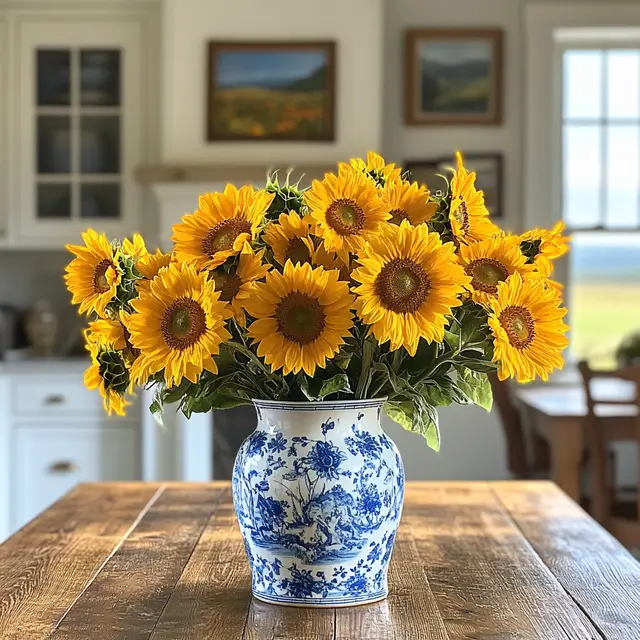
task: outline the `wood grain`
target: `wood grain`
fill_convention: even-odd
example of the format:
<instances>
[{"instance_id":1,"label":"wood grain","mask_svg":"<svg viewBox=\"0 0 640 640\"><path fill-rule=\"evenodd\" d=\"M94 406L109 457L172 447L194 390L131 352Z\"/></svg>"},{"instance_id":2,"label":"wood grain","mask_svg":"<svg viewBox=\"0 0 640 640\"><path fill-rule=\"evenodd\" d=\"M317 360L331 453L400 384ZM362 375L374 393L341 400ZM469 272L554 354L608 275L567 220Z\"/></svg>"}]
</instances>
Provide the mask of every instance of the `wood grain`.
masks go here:
<instances>
[{"instance_id":1,"label":"wood grain","mask_svg":"<svg viewBox=\"0 0 640 640\"><path fill-rule=\"evenodd\" d=\"M234 639L243 637L251 596L250 572L231 501L230 489L226 489L220 506L207 525L153 632L150 637L154 640L200 640L204 638Z\"/></svg>"},{"instance_id":2,"label":"wood grain","mask_svg":"<svg viewBox=\"0 0 640 640\"><path fill-rule=\"evenodd\" d=\"M85 588L94 578L110 555L117 547L137 520L158 496L161 490L157 485L137 485L124 489L113 486L83 485L76 489L0 547L0 637L4 640L28 640L48 637L55 627Z\"/></svg>"},{"instance_id":3,"label":"wood grain","mask_svg":"<svg viewBox=\"0 0 640 640\"><path fill-rule=\"evenodd\" d=\"M234 514L229 483L148 485L142 484L82 485L0 547L0 639L5 640L357 640L637 640L640 636L640 566L615 540L550 483L514 482L510 483L409 483L390 571L390 595L384 602L343 609L312 609L280 607L251 599L250 571Z\"/></svg>"},{"instance_id":4,"label":"wood grain","mask_svg":"<svg viewBox=\"0 0 640 640\"><path fill-rule=\"evenodd\" d=\"M362 607L336 609L336 640L447 640L447 633L418 555L409 518L405 515L399 529L394 548L389 574L389 579L392 586L389 596L386 601Z\"/></svg>"},{"instance_id":5,"label":"wood grain","mask_svg":"<svg viewBox=\"0 0 640 640\"><path fill-rule=\"evenodd\" d=\"M529 545L493 495L489 486L478 483L447 488L408 488L407 498L412 508L407 518L412 526L419 555L426 568L428 580L441 613L450 640L496 638L554 638L592 640L601 637L596 629L582 618L577 607Z\"/></svg>"},{"instance_id":6,"label":"wood grain","mask_svg":"<svg viewBox=\"0 0 640 640\"><path fill-rule=\"evenodd\" d=\"M522 485L513 488L509 483L495 483L492 488L535 551L575 602L587 613L603 637L636 640L640 637L640 574L638 562L603 529L599 526L577 505L550 483L529 483L523 492Z\"/></svg>"},{"instance_id":7,"label":"wood grain","mask_svg":"<svg viewBox=\"0 0 640 640\"><path fill-rule=\"evenodd\" d=\"M57 640L83 640L97 637L101 640L147 640L167 602L221 496L219 489L206 488L202 489L170 487L166 489L140 521L136 528L109 560L62 621L53 636ZM111 602L109 608L103 605Z\"/></svg>"}]
</instances>

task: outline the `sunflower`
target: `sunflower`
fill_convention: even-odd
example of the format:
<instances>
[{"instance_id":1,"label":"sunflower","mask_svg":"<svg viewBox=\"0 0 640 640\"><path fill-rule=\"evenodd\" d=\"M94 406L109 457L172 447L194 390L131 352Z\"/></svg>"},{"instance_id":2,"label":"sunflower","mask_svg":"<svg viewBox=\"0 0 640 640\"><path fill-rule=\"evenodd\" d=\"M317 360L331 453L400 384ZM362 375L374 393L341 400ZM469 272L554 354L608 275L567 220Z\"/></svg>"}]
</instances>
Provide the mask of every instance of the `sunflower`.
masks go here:
<instances>
[{"instance_id":1,"label":"sunflower","mask_svg":"<svg viewBox=\"0 0 640 640\"><path fill-rule=\"evenodd\" d=\"M124 311L119 311L120 320L112 320L102 319L89 323L89 332L86 339L99 339L113 348L121 352L127 365L129 365L136 359L139 354L139 350L135 349L130 342L130 334L126 326L129 320L130 314Z\"/></svg>"},{"instance_id":2,"label":"sunflower","mask_svg":"<svg viewBox=\"0 0 640 640\"><path fill-rule=\"evenodd\" d=\"M151 253L147 250L143 237L136 233L133 236L133 240L125 239L123 243L123 252L134 259L136 267L145 280L151 280L158 274L159 270L167 266L171 262L172 256L157 249L155 253Z\"/></svg>"},{"instance_id":3,"label":"sunflower","mask_svg":"<svg viewBox=\"0 0 640 640\"><path fill-rule=\"evenodd\" d=\"M256 254L247 242L244 247L237 263L228 268L222 266L212 272L216 290L220 291L220 300L230 303L236 319L242 326L247 325L244 310L246 302L256 290L256 282L264 277L270 268L269 264L263 263L264 249Z\"/></svg>"},{"instance_id":4,"label":"sunflower","mask_svg":"<svg viewBox=\"0 0 640 640\"><path fill-rule=\"evenodd\" d=\"M96 312L100 317L105 317L107 305L111 302L115 295L121 280L122 271L118 261L118 256L104 234L99 234L93 230L89 230L81 235L85 246L79 245L66 245L66 249L76 256L66 268L65 280L67 287L72 294L72 303L80 305L79 309L80 313L86 313Z\"/></svg>"},{"instance_id":5,"label":"sunflower","mask_svg":"<svg viewBox=\"0 0 640 640\"><path fill-rule=\"evenodd\" d=\"M365 175L343 164L340 168L337 176L333 174L326 174L323 181L313 181L311 189L305 192L305 200L310 210L311 222L315 224L314 232L322 238L327 250L337 252L344 261L348 260L347 253L359 251L363 247L365 240L378 231L382 224L391 217L387 212L376 188Z\"/></svg>"},{"instance_id":6,"label":"sunflower","mask_svg":"<svg viewBox=\"0 0 640 640\"><path fill-rule=\"evenodd\" d=\"M385 225L381 233L370 240L358 257L360 266L352 272L353 279L361 284L354 291L358 294L357 311L362 321L371 326L371 330L381 344L390 341L390 349L395 350L403 346L413 356L416 352L420 338L430 341L442 342L451 309L461 304L460 295L471 280L458 263L452 243L443 244L438 233L429 233L426 224L413 227L405 219L399 226Z\"/></svg>"},{"instance_id":7,"label":"sunflower","mask_svg":"<svg viewBox=\"0 0 640 640\"><path fill-rule=\"evenodd\" d=\"M348 282L339 281L339 272L334 270L328 271L321 267L313 268L307 263L300 265L287 261L283 273L272 271L266 275L266 282L258 284L255 293L246 303L246 311L256 319L249 327L248 334L258 343L257 352L274 371L283 368L283 375L304 370L307 375L313 376L317 367L325 368L327 359L331 358L339 351L353 324L351 309L354 298L349 292Z\"/></svg>"},{"instance_id":8,"label":"sunflower","mask_svg":"<svg viewBox=\"0 0 640 640\"><path fill-rule=\"evenodd\" d=\"M414 226L424 223L431 219L437 208L437 203L428 201L431 195L429 189L425 186L407 182L388 182L382 193L382 198L391 217L390 222L398 225L402 220L407 219Z\"/></svg>"},{"instance_id":9,"label":"sunflower","mask_svg":"<svg viewBox=\"0 0 640 640\"><path fill-rule=\"evenodd\" d=\"M308 219L302 217L295 211L291 211L287 214L283 213L279 216L278 222L269 223L265 229L264 240L273 249L274 258L280 265L284 265L288 259L295 264L310 261L314 248L311 236L311 225Z\"/></svg>"},{"instance_id":10,"label":"sunflower","mask_svg":"<svg viewBox=\"0 0 640 640\"><path fill-rule=\"evenodd\" d=\"M499 364L498 375L501 380L514 377L521 382L533 381L537 375L546 381L552 369L561 369L563 365L562 351L569 343L564 333L569 329L562 319L568 311L560 306L560 298L555 291L546 287L543 278L523 279L517 272L506 282L498 284L498 296L491 301L489 318L488 322L494 337L494 352L493 361Z\"/></svg>"},{"instance_id":11,"label":"sunflower","mask_svg":"<svg viewBox=\"0 0 640 640\"><path fill-rule=\"evenodd\" d=\"M98 389L103 399L103 405L106 412L110 415L114 412L120 416L124 416L127 403L124 396L130 387L130 379L128 367L122 354L113 343L101 333L94 333L90 331L85 331L86 347L91 356L91 364L84 374L84 382L86 387L91 390Z\"/></svg>"},{"instance_id":12,"label":"sunflower","mask_svg":"<svg viewBox=\"0 0 640 640\"><path fill-rule=\"evenodd\" d=\"M174 252L178 261L191 263L197 270L214 268L222 264L228 258L240 253L246 241L256 237L267 210L275 195L264 190L256 191L250 186L244 186L239 189L232 185L227 185L223 193L209 193L199 197L199 208L195 213L184 216L181 223L174 226L172 240L175 244Z\"/></svg>"},{"instance_id":13,"label":"sunflower","mask_svg":"<svg viewBox=\"0 0 640 640\"><path fill-rule=\"evenodd\" d=\"M374 152L368 152L365 160L361 158L355 158L350 161L350 166L357 171L365 174L374 185L383 187L387 184L402 181L401 172L402 170L393 163L387 164L384 159L378 154Z\"/></svg>"},{"instance_id":14,"label":"sunflower","mask_svg":"<svg viewBox=\"0 0 640 640\"><path fill-rule=\"evenodd\" d=\"M564 255L569 249L569 245L570 239L562 234L565 229L564 223L560 221L556 223L551 230L541 229L535 229L525 233L520 237L521 243L521 249L527 260L535 265L536 269L548 275L553 270L552 261Z\"/></svg>"},{"instance_id":15,"label":"sunflower","mask_svg":"<svg viewBox=\"0 0 640 640\"><path fill-rule=\"evenodd\" d=\"M458 151L456 155L457 163L457 168L450 182L451 194L451 203L449 217L454 237L459 241L464 242L481 240L499 233L499 229L489 220L489 213L485 205L483 192L475 189L476 172L470 172L464 167L462 155Z\"/></svg>"},{"instance_id":16,"label":"sunflower","mask_svg":"<svg viewBox=\"0 0 640 640\"><path fill-rule=\"evenodd\" d=\"M172 263L156 276L147 290L142 290L139 297L131 302L134 312L127 318L127 327L130 333L130 343L141 353L132 366L132 377L137 384L144 384L150 376L164 370L164 378L167 386L178 386L184 377L195 383L204 369L216 373L217 368L212 356L218 354L221 342L228 340L231 336L224 326L225 320L233 314L227 304L219 300L221 292L215 291L214 281L208 278L207 273L197 273L192 265L184 263Z\"/></svg>"},{"instance_id":17,"label":"sunflower","mask_svg":"<svg viewBox=\"0 0 640 640\"><path fill-rule=\"evenodd\" d=\"M461 245L459 249L459 261L463 266L466 274L472 278L469 288L473 300L480 304L487 305L492 298L496 297L498 284L506 280L516 272L526 277L534 273L533 266L526 263L526 259L520 251L519 238L511 236L496 236L477 242L473 242L467 245Z\"/></svg>"}]
</instances>

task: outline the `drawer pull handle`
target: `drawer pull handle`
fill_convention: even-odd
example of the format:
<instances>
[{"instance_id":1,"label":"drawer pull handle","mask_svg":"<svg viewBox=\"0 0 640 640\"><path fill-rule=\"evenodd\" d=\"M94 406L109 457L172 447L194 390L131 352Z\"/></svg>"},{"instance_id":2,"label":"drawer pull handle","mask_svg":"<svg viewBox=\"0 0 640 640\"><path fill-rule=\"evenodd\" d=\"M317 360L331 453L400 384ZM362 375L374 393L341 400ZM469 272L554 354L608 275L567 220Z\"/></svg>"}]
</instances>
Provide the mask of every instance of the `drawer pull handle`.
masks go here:
<instances>
[{"instance_id":1,"label":"drawer pull handle","mask_svg":"<svg viewBox=\"0 0 640 640\"><path fill-rule=\"evenodd\" d=\"M49 406L56 405L64 404L65 400L64 396L56 394L48 395L44 400L44 404Z\"/></svg>"},{"instance_id":2,"label":"drawer pull handle","mask_svg":"<svg viewBox=\"0 0 640 640\"><path fill-rule=\"evenodd\" d=\"M70 461L62 461L54 463L50 466L50 472L62 474L63 473L71 473L76 472L78 468L76 464Z\"/></svg>"}]
</instances>

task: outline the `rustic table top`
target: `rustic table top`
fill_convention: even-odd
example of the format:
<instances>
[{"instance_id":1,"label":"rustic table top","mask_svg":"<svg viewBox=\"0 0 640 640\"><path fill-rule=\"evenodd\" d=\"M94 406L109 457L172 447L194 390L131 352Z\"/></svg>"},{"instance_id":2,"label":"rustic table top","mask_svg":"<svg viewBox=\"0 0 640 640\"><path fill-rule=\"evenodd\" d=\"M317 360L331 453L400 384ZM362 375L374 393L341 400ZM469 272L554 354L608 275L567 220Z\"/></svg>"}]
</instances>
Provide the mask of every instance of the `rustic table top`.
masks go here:
<instances>
[{"instance_id":1,"label":"rustic table top","mask_svg":"<svg viewBox=\"0 0 640 640\"><path fill-rule=\"evenodd\" d=\"M273 606L251 599L249 567L235 519L229 484L82 484L0 547L0 639L7 640L67 639L72 640L233 640L242 638L256 640L507 639L640 639L640 565L612 538L551 483L507 482L503 483L408 483L405 508L390 568L390 596L384 602L352 608L316 610Z\"/></svg>"}]
</instances>

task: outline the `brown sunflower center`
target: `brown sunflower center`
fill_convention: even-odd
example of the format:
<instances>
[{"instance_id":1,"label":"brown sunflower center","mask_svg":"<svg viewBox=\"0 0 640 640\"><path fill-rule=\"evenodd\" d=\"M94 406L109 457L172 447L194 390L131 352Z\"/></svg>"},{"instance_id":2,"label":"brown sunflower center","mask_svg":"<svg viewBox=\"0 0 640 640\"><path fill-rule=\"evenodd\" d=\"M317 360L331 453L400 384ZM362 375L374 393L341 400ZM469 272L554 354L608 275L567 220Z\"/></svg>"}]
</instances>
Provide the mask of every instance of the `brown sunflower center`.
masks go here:
<instances>
[{"instance_id":1,"label":"brown sunflower center","mask_svg":"<svg viewBox=\"0 0 640 640\"><path fill-rule=\"evenodd\" d=\"M419 309L427 298L431 285L427 274L423 267L408 258L401 258L390 261L382 268L375 281L375 288L382 305L388 309L397 313L413 313Z\"/></svg>"},{"instance_id":2,"label":"brown sunflower center","mask_svg":"<svg viewBox=\"0 0 640 640\"><path fill-rule=\"evenodd\" d=\"M161 329L165 343L172 349L182 350L194 345L206 331L206 318L204 310L198 302L189 298L178 298L165 311L161 323Z\"/></svg>"},{"instance_id":3,"label":"brown sunflower center","mask_svg":"<svg viewBox=\"0 0 640 640\"><path fill-rule=\"evenodd\" d=\"M308 249L304 242L299 238L292 238L290 241L285 254L285 260L291 260L293 264L310 262L311 257Z\"/></svg>"},{"instance_id":4,"label":"brown sunflower center","mask_svg":"<svg viewBox=\"0 0 640 640\"><path fill-rule=\"evenodd\" d=\"M509 275L507 268L499 261L491 258L479 258L464 267L467 275L472 277L472 287L476 290L483 291L489 293L496 293L498 283L506 280Z\"/></svg>"},{"instance_id":5,"label":"brown sunflower center","mask_svg":"<svg viewBox=\"0 0 640 640\"><path fill-rule=\"evenodd\" d=\"M518 306L507 306L501 313L499 317L499 322L507 334L510 344L518 349L523 349L531 343L535 336L535 323L532 315L529 310L524 307Z\"/></svg>"},{"instance_id":6,"label":"brown sunflower center","mask_svg":"<svg viewBox=\"0 0 640 640\"><path fill-rule=\"evenodd\" d=\"M455 219L461 226L462 232L465 234L469 231L469 218L467 206L466 201L462 200L459 206L456 210L454 214Z\"/></svg>"},{"instance_id":7,"label":"brown sunflower center","mask_svg":"<svg viewBox=\"0 0 640 640\"><path fill-rule=\"evenodd\" d=\"M409 218L408 214L405 210L397 208L398 209L393 209L389 212L391 216L390 223L395 224L400 224L404 220L408 220Z\"/></svg>"},{"instance_id":8,"label":"brown sunflower center","mask_svg":"<svg viewBox=\"0 0 640 640\"><path fill-rule=\"evenodd\" d=\"M291 292L277 305L275 314L278 330L287 340L303 345L312 342L322 333L326 323L326 317L322 306L317 299L307 294L296 292Z\"/></svg>"},{"instance_id":9,"label":"brown sunflower center","mask_svg":"<svg viewBox=\"0 0 640 640\"><path fill-rule=\"evenodd\" d=\"M339 235L353 235L357 234L364 228L365 218L364 212L355 201L348 199L338 199L332 203L326 212L326 220L330 227Z\"/></svg>"},{"instance_id":10,"label":"brown sunflower center","mask_svg":"<svg viewBox=\"0 0 640 640\"><path fill-rule=\"evenodd\" d=\"M104 259L95 266L93 278L93 287L95 293L104 293L110 290L110 283L107 277L107 272L114 267L113 263L108 259Z\"/></svg>"},{"instance_id":11,"label":"brown sunflower center","mask_svg":"<svg viewBox=\"0 0 640 640\"><path fill-rule=\"evenodd\" d=\"M245 220L237 218L232 218L221 221L212 229L207 234L202 242L202 249L205 254L212 256L217 252L222 251L227 251L233 249L235 239L242 233L251 233L251 226L249 222Z\"/></svg>"},{"instance_id":12,"label":"brown sunflower center","mask_svg":"<svg viewBox=\"0 0 640 640\"><path fill-rule=\"evenodd\" d=\"M216 290L220 291L220 299L226 302L231 301L238 293L242 285L242 279L235 273L220 272L213 275Z\"/></svg>"}]
</instances>

